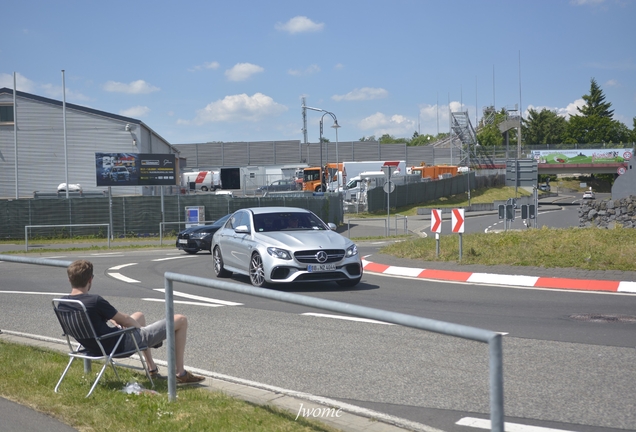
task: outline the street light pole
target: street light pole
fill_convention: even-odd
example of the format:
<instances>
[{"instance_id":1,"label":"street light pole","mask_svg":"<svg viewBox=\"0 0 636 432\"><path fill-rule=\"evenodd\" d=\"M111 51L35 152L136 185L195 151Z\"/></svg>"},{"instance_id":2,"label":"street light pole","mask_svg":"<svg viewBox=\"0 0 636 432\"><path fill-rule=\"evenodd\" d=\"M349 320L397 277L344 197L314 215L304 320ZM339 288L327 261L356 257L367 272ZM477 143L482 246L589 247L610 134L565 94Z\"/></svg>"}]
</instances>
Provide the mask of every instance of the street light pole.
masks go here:
<instances>
[{"instance_id":1,"label":"street light pole","mask_svg":"<svg viewBox=\"0 0 636 432\"><path fill-rule=\"evenodd\" d=\"M332 117L334 121L334 125L332 127L336 129L336 151L338 151L337 148L338 145L337 130L340 126L338 124L337 118L334 113L318 108L304 106L302 108L320 112L323 112L320 121L320 171L321 191L325 191L326 187L324 183L323 168L324 170L323 161L323 122L324 116L328 114Z\"/></svg>"},{"instance_id":2,"label":"street light pole","mask_svg":"<svg viewBox=\"0 0 636 432\"><path fill-rule=\"evenodd\" d=\"M340 172L338 146L338 130L340 127L336 121L333 126L331 127L335 129L336 133L336 162L337 170L336 174L337 176L338 190L340 190L341 186L341 176L342 176Z\"/></svg>"}]
</instances>

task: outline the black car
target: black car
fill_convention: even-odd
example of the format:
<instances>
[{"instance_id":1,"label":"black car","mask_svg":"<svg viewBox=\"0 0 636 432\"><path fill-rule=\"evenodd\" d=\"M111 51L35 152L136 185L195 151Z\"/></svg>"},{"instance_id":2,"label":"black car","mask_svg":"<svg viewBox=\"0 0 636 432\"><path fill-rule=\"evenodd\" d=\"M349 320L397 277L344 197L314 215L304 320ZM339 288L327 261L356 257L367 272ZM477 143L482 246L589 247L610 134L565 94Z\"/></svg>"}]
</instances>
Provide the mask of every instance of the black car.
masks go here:
<instances>
[{"instance_id":1,"label":"black car","mask_svg":"<svg viewBox=\"0 0 636 432\"><path fill-rule=\"evenodd\" d=\"M268 185L257 188L257 192L264 193L262 192L279 191L294 191L299 189L297 182L293 179L284 179L280 180L277 180Z\"/></svg>"},{"instance_id":2,"label":"black car","mask_svg":"<svg viewBox=\"0 0 636 432\"><path fill-rule=\"evenodd\" d=\"M195 254L200 250L210 251L212 238L215 232L229 219L230 215L229 214L217 220L213 224L195 226L188 228L180 232L177 237L176 244L177 249L183 250L189 254Z\"/></svg>"}]
</instances>

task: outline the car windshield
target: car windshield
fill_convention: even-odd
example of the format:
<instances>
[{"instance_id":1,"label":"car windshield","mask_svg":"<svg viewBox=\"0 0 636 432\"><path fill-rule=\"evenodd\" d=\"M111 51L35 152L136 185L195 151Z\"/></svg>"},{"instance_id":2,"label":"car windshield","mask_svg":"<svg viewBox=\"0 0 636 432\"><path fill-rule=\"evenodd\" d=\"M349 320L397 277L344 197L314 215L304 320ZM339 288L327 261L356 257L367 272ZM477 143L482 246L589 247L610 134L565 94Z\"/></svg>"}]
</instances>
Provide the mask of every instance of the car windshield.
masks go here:
<instances>
[{"instance_id":1,"label":"car windshield","mask_svg":"<svg viewBox=\"0 0 636 432\"><path fill-rule=\"evenodd\" d=\"M316 216L312 213L296 212L278 212L274 213L254 214L254 225L256 232L271 232L282 231L305 230L328 230L329 228Z\"/></svg>"}]
</instances>

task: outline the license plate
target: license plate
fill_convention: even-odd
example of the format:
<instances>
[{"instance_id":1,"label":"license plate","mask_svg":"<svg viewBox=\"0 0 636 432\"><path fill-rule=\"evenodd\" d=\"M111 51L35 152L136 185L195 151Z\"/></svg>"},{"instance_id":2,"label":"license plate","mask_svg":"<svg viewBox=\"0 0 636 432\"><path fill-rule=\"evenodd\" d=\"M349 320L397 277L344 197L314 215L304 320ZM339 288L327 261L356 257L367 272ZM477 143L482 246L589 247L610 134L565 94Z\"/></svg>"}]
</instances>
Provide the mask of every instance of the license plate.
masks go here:
<instances>
[{"instance_id":1,"label":"license plate","mask_svg":"<svg viewBox=\"0 0 636 432\"><path fill-rule=\"evenodd\" d=\"M331 271L336 270L336 265L334 264L317 264L313 265L309 265L307 270L309 271L307 272L318 272Z\"/></svg>"},{"instance_id":2,"label":"license plate","mask_svg":"<svg viewBox=\"0 0 636 432\"><path fill-rule=\"evenodd\" d=\"M182 244L187 244L188 242L188 240L186 239L179 239L179 243Z\"/></svg>"}]
</instances>

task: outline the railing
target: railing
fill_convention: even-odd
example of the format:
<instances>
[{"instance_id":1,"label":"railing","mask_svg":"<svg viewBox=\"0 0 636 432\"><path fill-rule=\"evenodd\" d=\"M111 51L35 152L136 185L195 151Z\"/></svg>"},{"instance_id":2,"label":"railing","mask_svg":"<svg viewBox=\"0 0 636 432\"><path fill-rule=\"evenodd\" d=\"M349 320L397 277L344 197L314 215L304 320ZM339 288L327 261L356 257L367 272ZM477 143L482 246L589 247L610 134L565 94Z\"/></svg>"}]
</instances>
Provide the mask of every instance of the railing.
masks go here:
<instances>
[{"instance_id":1,"label":"railing","mask_svg":"<svg viewBox=\"0 0 636 432\"><path fill-rule=\"evenodd\" d=\"M280 291L265 289L234 283L169 272L164 273L166 316L167 349L168 357L168 394L170 403L176 401L176 363L174 322L173 282L177 282L244 294L294 304L376 320L489 344L490 403L491 431L504 432L503 355L501 334L483 329L378 309ZM30 264L67 267L71 262L47 259L18 257L0 255L0 261L6 261Z\"/></svg>"},{"instance_id":2,"label":"railing","mask_svg":"<svg viewBox=\"0 0 636 432\"><path fill-rule=\"evenodd\" d=\"M45 228L68 227L82 227L99 226L103 226L107 227L107 240L109 250L110 248L111 242L110 229L110 224L68 224L66 225L25 225L25 251L29 252L28 251L28 233L30 228Z\"/></svg>"}]
</instances>

